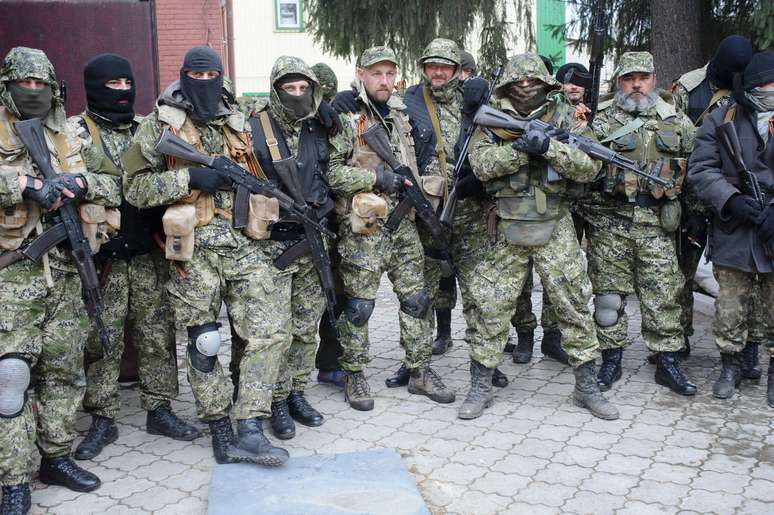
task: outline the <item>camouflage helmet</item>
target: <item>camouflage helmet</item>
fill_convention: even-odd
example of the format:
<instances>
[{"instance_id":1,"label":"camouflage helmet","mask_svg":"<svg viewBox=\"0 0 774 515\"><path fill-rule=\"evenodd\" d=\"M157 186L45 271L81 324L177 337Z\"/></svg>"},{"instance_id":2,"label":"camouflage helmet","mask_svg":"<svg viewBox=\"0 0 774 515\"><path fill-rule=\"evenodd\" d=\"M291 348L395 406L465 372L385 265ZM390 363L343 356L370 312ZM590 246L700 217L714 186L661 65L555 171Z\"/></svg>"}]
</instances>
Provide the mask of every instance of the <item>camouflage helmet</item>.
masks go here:
<instances>
[{"instance_id":1,"label":"camouflage helmet","mask_svg":"<svg viewBox=\"0 0 774 515\"><path fill-rule=\"evenodd\" d=\"M527 53L514 56L509 59L495 88L495 95L499 97L503 97L507 96L505 89L512 83L527 79L537 79L549 85L551 89L560 89L561 85L558 82L548 71L543 61L538 54L531 53Z\"/></svg>"},{"instance_id":2,"label":"camouflage helmet","mask_svg":"<svg viewBox=\"0 0 774 515\"><path fill-rule=\"evenodd\" d=\"M385 46L376 46L367 49L363 52L358 61L358 66L365 68L382 61L386 61L398 65L396 54L392 48Z\"/></svg>"},{"instance_id":3,"label":"camouflage helmet","mask_svg":"<svg viewBox=\"0 0 774 515\"><path fill-rule=\"evenodd\" d=\"M419 68L425 64L430 63L444 64L459 67L461 63L461 52L457 43L451 40L442 38L436 38L429 43L425 48L422 55L418 61Z\"/></svg>"},{"instance_id":4,"label":"camouflage helmet","mask_svg":"<svg viewBox=\"0 0 774 515\"><path fill-rule=\"evenodd\" d=\"M649 73L654 73L653 55L649 52L643 51L641 52L626 52L621 56L613 77L617 78L627 74L636 72Z\"/></svg>"}]
</instances>

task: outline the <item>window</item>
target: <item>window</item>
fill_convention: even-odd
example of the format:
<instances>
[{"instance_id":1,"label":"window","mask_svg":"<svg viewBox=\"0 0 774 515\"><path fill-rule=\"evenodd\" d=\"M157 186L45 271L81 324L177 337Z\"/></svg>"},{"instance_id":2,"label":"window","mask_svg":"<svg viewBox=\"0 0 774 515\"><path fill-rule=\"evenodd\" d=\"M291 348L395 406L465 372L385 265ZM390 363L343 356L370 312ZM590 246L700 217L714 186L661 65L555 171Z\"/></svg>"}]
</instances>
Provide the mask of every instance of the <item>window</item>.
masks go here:
<instances>
[{"instance_id":1,"label":"window","mask_svg":"<svg viewBox=\"0 0 774 515\"><path fill-rule=\"evenodd\" d=\"M303 15L303 0L275 0L275 30L279 32L301 32L304 30Z\"/></svg>"}]
</instances>

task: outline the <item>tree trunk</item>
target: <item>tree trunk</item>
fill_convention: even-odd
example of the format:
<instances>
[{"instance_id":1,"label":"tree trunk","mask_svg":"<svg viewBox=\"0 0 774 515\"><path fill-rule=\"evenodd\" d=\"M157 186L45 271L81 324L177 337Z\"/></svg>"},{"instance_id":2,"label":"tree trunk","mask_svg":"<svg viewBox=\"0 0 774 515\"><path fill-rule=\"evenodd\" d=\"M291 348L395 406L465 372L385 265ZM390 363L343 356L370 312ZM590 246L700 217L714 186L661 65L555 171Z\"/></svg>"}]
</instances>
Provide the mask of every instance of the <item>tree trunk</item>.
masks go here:
<instances>
[{"instance_id":1,"label":"tree trunk","mask_svg":"<svg viewBox=\"0 0 774 515\"><path fill-rule=\"evenodd\" d=\"M665 88L684 73L700 67L705 64L702 47L700 22L702 18L702 8L707 4L701 0L649 0L651 11L651 50L657 75L659 87Z\"/></svg>"}]
</instances>

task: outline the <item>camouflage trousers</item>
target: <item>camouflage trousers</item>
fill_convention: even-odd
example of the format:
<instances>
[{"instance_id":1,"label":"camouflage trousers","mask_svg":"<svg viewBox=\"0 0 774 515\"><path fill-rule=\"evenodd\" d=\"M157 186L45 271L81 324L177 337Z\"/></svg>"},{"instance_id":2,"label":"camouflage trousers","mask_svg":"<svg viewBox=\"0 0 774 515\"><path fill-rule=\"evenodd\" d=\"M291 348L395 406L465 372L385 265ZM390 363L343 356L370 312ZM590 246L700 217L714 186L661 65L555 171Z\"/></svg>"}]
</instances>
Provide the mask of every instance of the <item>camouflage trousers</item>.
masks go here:
<instances>
[{"instance_id":1,"label":"camouflage trousers","mask_svg":"<svg viewBox=\"0 0 774 515\"><path fill-rule=\"evenodd\" d=\"M213 248L196 246L192 260L184 265L187 277L183 277L172 268L168 288L176 326L180 330L217 321L222 301L226 306L235 332L246 342L240 365L239 397L232 414L237 420L270 416L270 403L282 359L291 341L288 303L285 295L287 288L273 264L265 244L248 240L236 248ZM230 415L232 392L219 361L209 373L197 370L191 365L190 350L187 354L188 376L196 401L198 418L208 422Z\"/></svg>"},{"instance_id":2,"label":"camouflage trousers","mask_svg":"<svg viewBox=\"0 0 774 515\"><path fill-rule=\"evenodd\" d=\"M440 310L445 309L452 310L456 306L457 300L457 278L455 274L449 277L442 277L439 281L437 293L433 300L433 306L435 310ZM426 276L426 281L429 286L431 279ZM429 258L426 255L426 260Z\"/></svg>"},{"instance_id":3,"label":"camouflage trousers","mask_svg":"<svg viewBox=\"0 0 774 515\"><path fill-rule=\"evenodd\" d=\"M532 247L518 246L506 243L503 229L498 230L498 241L484 258L476 264L470 288L472 296L479 307L477 313L480 318L476 323L477 335L471 343L471 358L487 367L492 368L498 364L509 333L511 319L528 274L528 264L531 259L545 289L552 300L558 320L558 325L563 337L562 346L568 354L573 367L595 359L598 353L598 344L589 304L591 297L591 286L586 270L586 260L577 240L571 217L568 212L558 221L549 241L543 246Z\"/></svg>"},{"instance_id":4,"label":"camouflage trousers","mask_svg":"<svg viewBox=\"0 0 774 515\"><path fill-rule=\"evenodd\" d=\"M608 222L597 220L592 213L589 219L588 240L589 271L595 295L616 294L622 296L623 305L628 294L636 293L640 301L642 335L649 350L653 352L671 352L680 350L683 346L683 331L680 323L681 309L677 298L685 282L678 265L673 234L667 233L657 226L633 222L628 225L628 231L619 227L613 230L604 225ZM622 306L620 315L616 323L608 327L596 327L601 349L612 349L627 346L628 317Z\"/></svg>"},{"instance_id":5,"label":"camouflage trousers","mask_svg":"<svg viewBox=\"0 0 774 515\"><path fill-rule=\"evenodd\" d=\"M748 341L762 342L766 344L769 354L774 357L774 322L772 318L774 303L774 273L760 274L750 273L727 267L715 266L714 273L719 285L719 293L715 303L715 316L713 327L716 344L721 353L730 353L742 351Z\"/></svg>"},{"instance_id":6,"label":"camouflage trousers","mask_svg":"<svg viewBox=\"0 0 774 515\"><path fill-rule=\"evenodd\" d=\"M518 299L516 310L511 319L511 325L520 333L531 333L537 328L537 319L533 311L532 300L532 292L534 287L533 280L533 264L531 260L529 261L527 275L524 285ZM558 321L553 307L544 287L542 297L541 325L544 331L558 330Z\"/></svg>"},{"instance_id":7,"label":"camouflage trousers","mask_svg":"<svg viewBox=\"0 0 774 515\"><path fill-rule=\"evenodd\" d=\"M305 391L311 373L314 369L317 346L317 334L318 324L325 309L325 299L323 295L318 274L309 256L297 259L290 267L278 274L275 285L285 288L279 294L282 299L290 299L290 311L282 310L288 317L287 323L290 327L292 342L285 352L281 362L273 395L274 401L286 399L291 391ZM232 338L232 350L230 366L232 377L238 385L239 372L245 349L245 340L234 334ZM283 245L278 242L272 242L271 245Z\"/></svg>"},{"instance_id":8,"label":"camouflage trousers","mask_svg":"<svg viewBox=\"0 0 774 515\"><path fill-rule=\"evenodd\" d=\"M97 330L92 329L87 344L87 387L83 402L84 409L93 415L115 419L120 407L118 379L126 329L130 331L138 353L141 407L149 411L170 403L178 395L177 366L175 331L165 289L169 274L169 265L161 252L153 252L127 260L112 260L109 265L103 262L99 273L104 273L104 266L110 266L103 294L103 319L108 329L112 346L108 354L104 355Z\"/></svg>"},{"instance_id":9,"label":"camouflage trousers","mask_svg":"<svg viewBox=\"0 0 774 515\"><path fill-rule=\"evenodd\" d=\"M424 263L423 249L414 222L405 217L395 232L391 232L380 223L379 231L371 235L353 234L347 220L341 223L339 229L338 251L341 258L339 269L344 295L349 299L375 300L381 276L385 271L401 304L413 294L426 289L423 271ZM405 351L405 365L411 369L422 368L430 363L431 349L431 336L430 309L424 318L414 318L401 309L398 314L400 327L400 341ZM344 370L352 372L361 371L370 360L369 351L368 323L358 326L352 323L344 313L339 317L340 339L343 351L339 361Z\"/></svg>"},{"instance_id":10,"label":"camouflage trousers","mask_svg":"<svg viewBox=\"0 0 774 515\"><path fill-rule=\"evenodd\" d=\"M46 283L42 266L25 260L0 270L0 298L3 308L0 312L0 357L16 357L27 361L30 367L37 408L37 420L30 401L26 400L23 412L14 418L0 418L0 485L12 485L31 481L35 458L35 443L43 457L68 456L77 433L75 428L76 412L83 396L86 383L83 368L83 351L90 324L82 298L80 280L77 273L52 269L53 287L49 288Z\"/></svg>"}]
</instances>

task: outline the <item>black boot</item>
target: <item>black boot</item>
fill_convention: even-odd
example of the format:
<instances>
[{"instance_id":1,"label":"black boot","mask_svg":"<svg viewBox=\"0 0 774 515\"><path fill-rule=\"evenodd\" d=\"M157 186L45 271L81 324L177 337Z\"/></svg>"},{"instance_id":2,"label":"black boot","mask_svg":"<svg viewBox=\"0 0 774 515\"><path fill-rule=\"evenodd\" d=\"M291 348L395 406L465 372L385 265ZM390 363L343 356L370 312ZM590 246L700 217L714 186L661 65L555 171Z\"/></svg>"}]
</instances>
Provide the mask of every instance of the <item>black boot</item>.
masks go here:
<instances>
[{"instance_id":1,"label":"black boot","mask_svg":"<svg viewBox=\"0 0 774 515\"><path fill-rule=\"evenodd\" d=\"M621 360L623 348L616 348L614 349L606 349L601 351L602 357L602 362L597 377L600 391L608 391L612 386L612 384L620 379L622 374Z\"/></svg>"},{"instance_id":2,"label":"black boot","mask_svg":"<svg viewBox=\"0 0 774 515\"><path fill-rule=\"evenodd\" d=\"M767 394L767 399L768 405L772 408L774 408L774 357L770 358L770 363L768 369Z\"/></svg>"},{"instance_id":3,"label":"black boot","mask_svg":"<svg viewBox=\"0 0 774 515\"><path fill-rule=\"evenodd\" d=\"M683 348L679 351L678 350L678 355L681 360L683 360L687 359L690 355L691 351L691 347L689 337L686 335L684 335L684 344Z\"/></svg>"},{"instance_id":4,"label":"black boot","mask_svg":"<svg viewBox=\"0 0 774 515\"><path fill-rule=\"evenodd\" d=\"M118 430L114 420L96 415L92 417L92 422L86 435L77 447L74 453L74 458L78 460L90 460L99 455L106 446L116 441L118 437Z\"/></svg>"},{"instance_id":5,"label":"black boot","mask_svg":"<svg viewBox=\"0 0 774 515\"><path fill-rule=\"evenodd\" d=\"M324 417L308 403L302 391L292 391L289 396L287 401L290 415L294 420L308 427L318 427L324 423Z\"/></svg>"},{"instance_id":6,"label":"black boot","mask_svg":"<svg viewBox=\"0 0 774 515\"><path fill-rule=\"evenodd\" d=\"M757 381L762 375L762 371L759 365L759 348L760 344L757 342L748 341L745 347L740 354L741 360L741 375L743 379L755 380Z\"/></svg>"},{"instance_id":7,"label":"black boot","mask_svg":"<svg viewBox=\"0 0 774 515\"><path fill-rule=\"evenodd\" d=\"M234 435L230 417L224 417L217 420L208 422L211 435L213 454L215 459L218 464L226 464L237 462L229 457L227 452L230 445L234 444Z\"/></svg>"},{"instance_id":8,"label":"black boot","mask_svg":"<svg viewBox=\"0 0 774 515\"><path fill-rule=\"evenodd\" d=\"M508 386L509 382L508 378L503 372L498 369L500 368L495 368L492 377L492 385L499 388L503 388Z\"/></svg>"},{"instance_id":9,"label":"black boot","mask_svg":"<svg viewBox=\"0 0 774 515\"><path fill-rule=\"evenodd\" d=\"M254 463L267 466L279 466L285 464L289 458L289 454L285 449L273 446L263 433L262 424L262 420L258 418L237 420L237 437L234 445L229 446L228 454L231 459L242 462Z\"/></svg>"},{"instance_id":10,"label":"black boot","mask_svg":"<svg viewBox=\"0 0 774 515\"><path fill-rule=\"evenodd\" d=\"M432 345L432 355L442 355L449 349L452 347L451 331L451 309L445 309L435 309L435 315L437 331L436 337Z\"/></svg>"},{"instance_id":11,"label":"black boot","mask_svg":"<svg viewBox=\"0 0 774 515\"><path fill-rule=\"evenodd\" d=\"M474 419L480 417L483 413L484 409L489 407L493 404L492 383L493 368L487 368L483 365L471 359L470 371L471 373L471 384L469 392L459 409L458 414L458 418L463 419Z\"/></svg>"},{"instance_id":12,"label":"black boot","mask_svg":"<svg viewBox=\"0 0 774 515\"><path fill-rule=\"evenodd\" d=\"M561 345L561 332L557 329L545 330L543 336L541 343L541 351L544 355L553 359L563 364L568 365L569 363L569 357Z\"/></svg>"},{"instance_id":13,"label":"black boot","mask_svg":"<svg viewBox=\"0 0 774 515\"><path fill-rule=\"evenodd\" d=\"M10 486L2 486L2 502L0 505L0 515L26 515L31 507L31 494L28 482Z\"/></svg>"},{"instance_id":14,"label":"black boot","mask_svg":"<svg viewBox=\"0 0 774 515\"><path fill-rule=\"evenodd\" d=\"M583 363L574 369L575 381L576 379L573 397L574 405L588 409L593 416L606 420L614 420L619 418L619 412L604 396L601 392L596 377L595 370L595 363L593 360Z\"/></svg>"},{"instance_id":15,"label":"black boot","mask_svg":"<svg viewBox=\"0 0 774 515\"><path fill-rule=\"evenodd\" d=\"M532 360L534 341L534 331L528 332L517 332L517 344L512 353L512 358L514 363L528 363Z\"/></svg>"},{"instance_id":16,"label":"black boot","mask_svg":"<svg viewBox=\"0 0 774 515\"><path fill-rule=\"evenodd\" d=\"M163 405L155 409L147 412L146 425L146 430L148 434L165 436L172 439L182 441L190 441L200 437L200 432L195 427L179 418L171 409L169 405Z\"/></svg>"},{"instance_id":17,"label":"black boot","mask_svg":"<svg viewBox=\"0 0 774 515\"><path fill-rule=\"evenodd\" d=\"M63 486L73 491L82 492L90 492L96 490L101 484L100 479L95 475L80 467L68 456L53 458L41 458L39 479L43 483L51 485Z\"/></svg>"},{"instance_id":18,"label":"black boot","mask_svg":"<svg viewBox=\"0 0 774 515\"><path fill-rule=\"evenodd\" d=\"M669 388L676 393L686 396L692 396L696 394L696 386L689 382L683 373L679 370L679 359L676 352L660 352L657 357L657 366L655 374L655 379L656 383Z\"/></svg>"},{"instance_id":19,"label":"black boot","mask_svg":"<svg viewBox=\"0 0 774 515\"><path fill-rule=\"evenodd\" d=\"M727 399L731 397L739 386L742 378L741 371L741 356L737 353L721 353L721 371L719 376L713 386L713 396L722 399Z\"/></svg>"},{"instance_id":20,"label":"black boot","mask_svg":"<svg viewBox=\"0 0 774 515\"><path fill-rule=\"evenodd\" d=\"M509 334L506 344L503 350L504 353L509 354L513 353L514 350L516 346L513 342L513 336Z\"/></svg>"},{"instance_id":21,"label":"black boot","mask_svg":"<svg viewBox=\"0 0 774 515\"><path fill-rule=\"evenodd\" d=\"M385 385L389 388L395 388L405 386L409 383L410 374L409 370L406 366L405 363L401 363L399 369L391 376L385 379Z\"/></svg>"},{"instance_id":22,"label":"black boot","mask_svg":"<svg viewBox=\"0 0 774 515\"><path fill-rule=\"evenodd\" d=\"M291 439L295 437L295 424L289 413L289 409L287 400L280 400L271 403L271 412L270 425L274 436L280 439L285 440Z\"/></svg>"}]
</instances>

